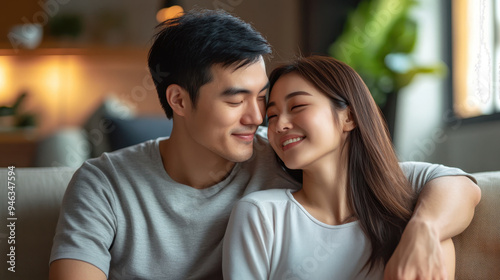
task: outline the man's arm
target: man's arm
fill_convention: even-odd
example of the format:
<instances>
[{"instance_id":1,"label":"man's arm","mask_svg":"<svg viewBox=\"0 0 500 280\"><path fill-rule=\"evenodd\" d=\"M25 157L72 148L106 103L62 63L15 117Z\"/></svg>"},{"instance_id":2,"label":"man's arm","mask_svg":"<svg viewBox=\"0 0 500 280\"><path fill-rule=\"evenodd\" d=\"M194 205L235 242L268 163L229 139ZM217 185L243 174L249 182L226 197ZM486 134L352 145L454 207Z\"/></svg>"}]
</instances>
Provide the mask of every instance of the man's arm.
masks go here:
<instances>
[{"instance_id":1,"label":"man's arm","mask_svg":"<svg viewBox=\"0 0 500 280\"><path fill-rule=\"evenodd\" d=\"M468 178L464 176L446 176L431 180L425 185L420 194L412 217L404 231L399 244L386 266L385 273L385 279L447 279L445 260L441 246L441 242L451 238L462 232L470 223L473 217L475 206L479 203L481 192L478 186Z\"/></svg>"},{"instance_id":2,"label":"man's arm","mask_svg":"<svg viewBox=\"0 0 500 280\"><path fill-rule=\"evenodd\" d=\"M112 206L114 199L108 180L99 168L87 161L75 173L67 188L63 199L50 257L50 270L51 279L102 279L97 277L87 277L91 275L98 275L102 274L105 280L109 269L111 256L109 251L116 232L116 221Z\"/></svg>"},{"instance_id":3,"label":"man's arm","mask_svg":"<svg viewBox=\"0 0 500 280\"><path fill-rule=\"evenodd\" d=\"M69 259L60 259L51 263L49 273L49 280L86 280L90 279L101 280L105 280L106 276L104 272L95 266L86 262L77 260Z\"/></svg>"}]
</instances>

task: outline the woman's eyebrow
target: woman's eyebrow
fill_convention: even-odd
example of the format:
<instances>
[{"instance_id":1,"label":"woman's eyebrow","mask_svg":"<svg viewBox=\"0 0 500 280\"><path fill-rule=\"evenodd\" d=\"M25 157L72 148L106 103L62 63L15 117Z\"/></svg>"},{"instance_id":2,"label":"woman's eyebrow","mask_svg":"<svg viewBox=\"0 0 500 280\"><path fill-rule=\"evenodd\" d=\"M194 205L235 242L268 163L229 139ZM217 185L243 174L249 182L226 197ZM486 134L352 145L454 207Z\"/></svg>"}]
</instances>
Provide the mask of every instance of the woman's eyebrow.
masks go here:
<instances>
[{"instance_id":1,"label":"woman's eyebrow","mask_svg":"<svg viewBox=\"0 0 500 280\"><path fill-rule=\"evenodd\" d=\"M313 96L307 92L301 91L298 91L290 93L285 96L285 101L296 96L302 95L309 96ZM266 108L266 110L270 108L271 107L276 105L274 101L270 102L269 102Z\"/></svg>"}]
</instances>

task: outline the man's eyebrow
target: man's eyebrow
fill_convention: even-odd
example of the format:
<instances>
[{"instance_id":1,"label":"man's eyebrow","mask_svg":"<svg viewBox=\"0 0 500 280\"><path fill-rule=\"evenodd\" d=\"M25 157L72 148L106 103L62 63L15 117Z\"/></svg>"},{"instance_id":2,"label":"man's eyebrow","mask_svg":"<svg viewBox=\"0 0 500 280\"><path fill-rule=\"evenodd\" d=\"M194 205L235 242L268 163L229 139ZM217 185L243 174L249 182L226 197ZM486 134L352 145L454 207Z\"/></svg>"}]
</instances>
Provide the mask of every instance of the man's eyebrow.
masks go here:
<instances>
[{"instance_id":1,"label":"man's eyebrow","mask_svg":"<svg viewBox=\"0 0 500 280\"><path fill-rule=\"evenodd\" d=\"M259 93L264 91L268 89L269 89L270 85L270 84L269 80L266 85L259 91Z\"/></svg>"},{"instance_id":2,"label":"man's eyebrow","mask_svg":"<svg viewBox=\"0 0 500 280\"><path fill-rule=\"evenodd\" d=\"M296 96L302 95L309 96L313 96L307 92L301 91L298 91L290 93L285 96L285 101ZM276 105L274 101L270 102L269 102L266 108L266 110L270 108L271 107Z\"/></svg>"},{"instance_id":3,"label":"man's eyebrow","mask_svg":"<svg viewBox=\"0 0 500 280\"><path fill-rule=\"evenodd\" d=\"M223 96L230 96L240 94L250 94L251 92L250 90L243 88L231 87L226 89L220 94ZM270 84L268 81L267 84L258 92L260 93L268 89L270 85Z\"/></svg>"},{"instance_id":4,"label":"man's eyebrow","mask_svg":"<svg viewBox=\"0 0 500 280\"><path fill-rule=\"evenodd\" d=\"M230 96L239 94L243 93L244 94L248 94L251 92L248 89L240 88L231 87L226 89L220 94L223 96Z\"/></svg>"}]
</instances>

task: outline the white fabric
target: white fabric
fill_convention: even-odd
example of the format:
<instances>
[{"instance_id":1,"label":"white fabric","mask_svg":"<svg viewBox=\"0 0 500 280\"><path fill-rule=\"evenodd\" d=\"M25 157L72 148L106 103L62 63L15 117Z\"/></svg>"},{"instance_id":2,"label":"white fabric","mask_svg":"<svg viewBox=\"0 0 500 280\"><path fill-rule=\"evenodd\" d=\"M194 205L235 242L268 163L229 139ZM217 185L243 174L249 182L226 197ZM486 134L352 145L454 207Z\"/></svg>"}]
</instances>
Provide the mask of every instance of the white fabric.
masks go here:
<instances>
[{"instance_id":1,"label":"white fabric","mask_svg":"<svg viewBox=\"0 0 500 280\"><path fill-rule=\"evenodd\" d=\"M241 200L234 208L230 219L224 242L224 254L223 269L225 279L358 279L383 279L383 268L379 266L373 269L370 274L366 275L367 269L361 270L369 257L371 248L357 221L337 226L325 224L312 217L293 197L290 190L280 190L276 189L252 193Z\"/></svg>"},{"instance_id":2,"label":"white fabric","mask_svg":"<svg viewBox=\"0 0 500 280\"><path fill-rule=\"evenodd\" d=\"M368 270L363 268L371 252L371 244L364 234L358 222L334 226L325 224L312 217L293 197L290 190L280 190L276 189L253 193L245 197L236 204L232 212L224 240L223 253L223 273L225 279L365 279L383 279L383 266L374 267L367 275ZM466 175L474 181L473 177L456 168L448 168L441 165L414 162L400 163L401 169L411 183L414 189L419 192L425 183L437 177L451 175Z\"/></svg>"}]
</instances>

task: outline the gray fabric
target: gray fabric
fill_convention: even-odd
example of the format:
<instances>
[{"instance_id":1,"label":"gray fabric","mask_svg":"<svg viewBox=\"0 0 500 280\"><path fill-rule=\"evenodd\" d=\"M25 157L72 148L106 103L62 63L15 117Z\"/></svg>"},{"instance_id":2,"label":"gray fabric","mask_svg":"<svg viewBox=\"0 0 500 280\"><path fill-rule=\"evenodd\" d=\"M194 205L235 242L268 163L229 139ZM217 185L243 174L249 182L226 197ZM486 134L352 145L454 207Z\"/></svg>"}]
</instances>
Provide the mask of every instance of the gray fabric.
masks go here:
<instances>
[{"instance_id":1,"label":"gray fabric","mask_svg":"<svg viewBox=\"0 0 500 280\"><path fill-rule=\"evenodd\" d=\"M417 192L420 192L425 183L433 179L444 176L455 176L459 175L466 176L475 183L477 183L476 179L471 175L466 173L460 169L451 167L447 167L439 164L431 164L423 162L401 162L400 166L403 172Z\"/></svg>"},{"instance_id":2,"label":"gray fabric","mask_svg":"<svg viewBox=\"0 0 500 280\"><path fill-rule=\"evenodd\" d=\"M163 168L158 144L161 139L149 141L87 161L75 174L70 183L64 198L52 250L50 261L65 258L81 260L93 264L104 272L111 279L220 279L222 275L222 240L233 204L245 195L255 191L271 188L299 188L298 184L292 181L279 166L266 139L257 136L254 145L254 154L250 160L236 165L225 180L207 189L199 190L177 183L170 178Z\"/></svg>"},{"instance_id":3,"label":"gray fabric","mask_svg":"<svg viewBox=\"0 0 500 280\"><path fill-rule=\"evenodd\" d=\"M60 168L14 168L14 175L9 175L7 168L0 168L0 181L2 185L0 189L0 219L5 223L0 229L0 251L5 253L0 254L0 260L3 266L0 272L0 279L37 279L33 275L47 279L49 267L47 264L58 217L59 209L65 189L76 169L62 167ZM10 245L15 245L16 263L16 269L14 274L6 269L11 266L7 263ZM7 218L15 218L15 244L8 244L8 238L11 232L7 226ZM15 196L9 195L8 182L10 176L11 182L15 183ZM8 216L9 201L15 201L14 217ZM39 266L41 261L44 266ZM14 200L8 200L9 196Z\"/></svg>"},{"instance_id":4,"label":"gray fabric","mask_svg":"<svg viewBox=\"0 0 500 280\"><path fill-rule=\"evenodd\" d=\"M247 162L236 164L228 177L223 181L209 188L200 190L177 183L170 178L163 168L159 151L159 140L146 142L114 153L105 154L98 159L89 160L76 173L69 185L64 198L51 255L51 261L63 258L76 259L91 263L107 274L110 279L221 279L222 240L233 204L246 194L273 186L297 188L298 184L289 179L279 167L267 140L257 137L255 144L253 157Z\"/></svg>"}]
</instances>

